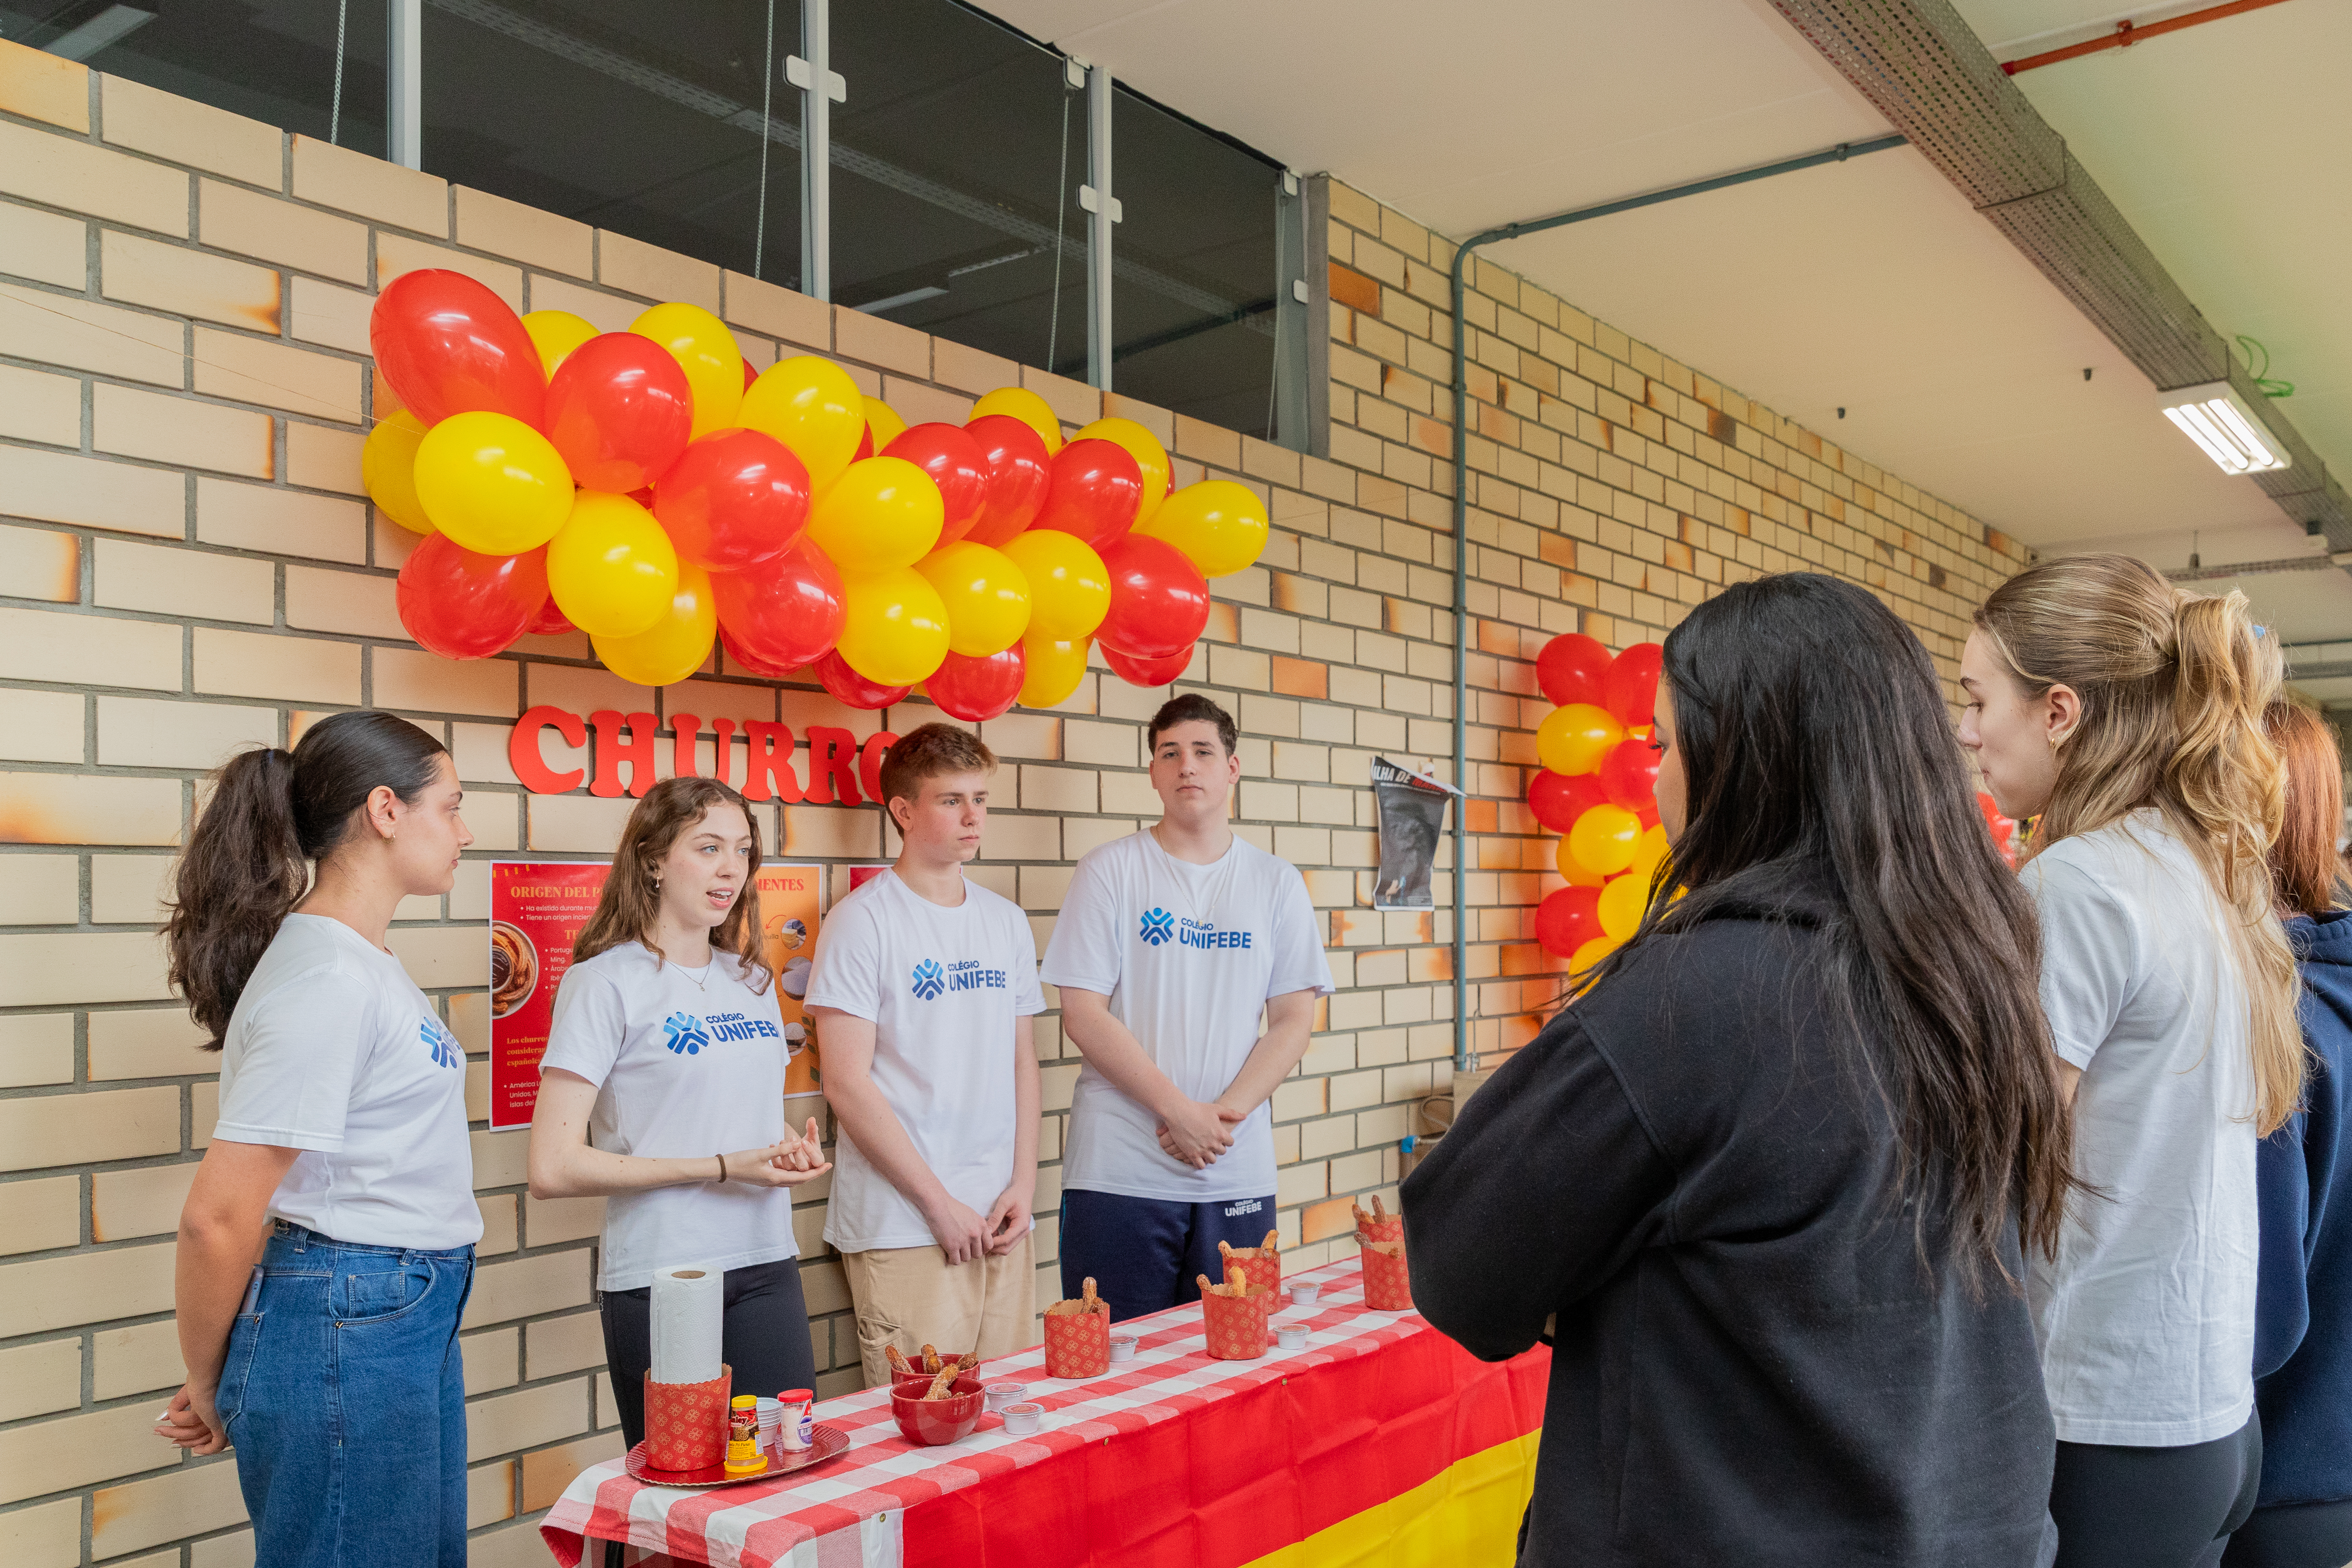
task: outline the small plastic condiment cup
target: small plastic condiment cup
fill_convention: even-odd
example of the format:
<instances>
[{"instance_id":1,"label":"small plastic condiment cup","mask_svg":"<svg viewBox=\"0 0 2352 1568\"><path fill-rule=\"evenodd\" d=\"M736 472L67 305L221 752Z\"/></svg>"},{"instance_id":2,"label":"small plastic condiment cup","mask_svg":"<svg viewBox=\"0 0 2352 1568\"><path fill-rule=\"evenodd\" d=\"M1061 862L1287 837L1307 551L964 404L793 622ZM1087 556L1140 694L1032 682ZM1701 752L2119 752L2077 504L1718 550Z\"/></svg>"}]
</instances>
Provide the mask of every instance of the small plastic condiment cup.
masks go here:
<instances>
[{"instance_id":1,"label":"small plastic condiment cup","mask_svg":"<svg viewBox=\"0 0 2352 1568\"><path fill-rule=\"evenodd\" d=\"M1001 1413L1006 1406L1026 1397L1026 1384L1012 1381L1001 1381L983 1384L986 1409Z\"/></svg>"},{"instance_id":2,"label":"small plastic condiment cup","mask_svg":"<svg viewBox=\"0 0 2352 1568\"><path fill-rule=\"evenodd\" d=\"M765 1451L775 1451L778 1447L782 1409L779 1399L760 1395L756 1406L760 1447Z\"/></svg>"},{"instance_id":3,"label":"small plastic condiment cup","mask_svg":"<svg viewBox=\"0 0 2352 1568\"><path fill-rule=\"evenodd\" d=\"M1114 1363L1132 1360L1138 1342L1134 1335L1110 1335L1108 1345L1108 1360Z\"/></svg>"},{"instance_id":4,"label":"small plastic condiment cup","mask_svg":"<svg viewBox=\"0 0 2352 1568\"><path fill-rule=\"evenodd\" d=\"M1301 1282L1294 1284L1288 1288L1291 1300L1294 1306L1307 1306L1316 1304L1319 1297L1319 1284Z\"/></svg>"},{"instance_id":5,"label":"small plastic condiment cup","mask_svg":"<svg viewBox=\"0 0 2352 1568\"><path fill-rule=\"evenodd\" d=\"M1278 1323L1275 1325L1278 1347L1284 1350L1297 1350L1306 1347L1309 1331L1304 1324L1284 1324Z\"/></svg>"},{"instance_id":6,"label":"small plastic condiment cup","mask_svg":"<svg viewBox=\"0 0 2352 1568\"><path fill-rule=\"evenodd\" d=\"M1019 1436L1034 1435L1038 1431L1043 1414L1043 1406L1037 1404L1022 1402L1006 1405L1000 1411L1004 1429L1008 1434Z\"/></svg>"}]
</instances>

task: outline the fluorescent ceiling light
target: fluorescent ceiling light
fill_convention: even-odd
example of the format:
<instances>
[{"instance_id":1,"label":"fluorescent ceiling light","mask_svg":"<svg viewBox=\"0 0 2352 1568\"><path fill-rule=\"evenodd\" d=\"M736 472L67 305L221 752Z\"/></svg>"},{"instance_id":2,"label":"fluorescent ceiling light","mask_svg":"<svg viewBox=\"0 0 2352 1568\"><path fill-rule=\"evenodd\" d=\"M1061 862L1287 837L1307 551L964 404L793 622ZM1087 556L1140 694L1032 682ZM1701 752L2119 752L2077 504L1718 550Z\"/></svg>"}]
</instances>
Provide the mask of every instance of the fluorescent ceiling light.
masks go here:
<instances>
[{"instance_id":1,"label":"fluorescent ceiling light","mask_svg":"<svg viewBox=\"0 0 2352 1568\"><path fill-rule=\"evenodd\" d=\"M945 295L950 291L946 288L935 286L923 286L864 304L853 308L860 313L881 313L908 304Z\"/></svg>"},{"instance_id":2,"label":"fluorescent ceiling light","mask_svg":"<svg viewBox=\"0 0 2352 1568\"><path fill-rule=\"evenodd\" d=\"M156 13L124 5L113 5L89 20L58 37L45 47L45 51L76 61L84 60L155 18Z\"/></svg>"},{"instance_id":3,"label":"fluorescent ceiling light","mask_svg":"<svg viewBox=\"0 0 2352 1568\"><path fill-rule=\"evenodd\" d=\"M2227 473L2236 475L2290 468L2292 459L2284 444L2253 415L2227 382L2215 382L2164 394L2164 415Z\"/></svg>"}]
</instances>

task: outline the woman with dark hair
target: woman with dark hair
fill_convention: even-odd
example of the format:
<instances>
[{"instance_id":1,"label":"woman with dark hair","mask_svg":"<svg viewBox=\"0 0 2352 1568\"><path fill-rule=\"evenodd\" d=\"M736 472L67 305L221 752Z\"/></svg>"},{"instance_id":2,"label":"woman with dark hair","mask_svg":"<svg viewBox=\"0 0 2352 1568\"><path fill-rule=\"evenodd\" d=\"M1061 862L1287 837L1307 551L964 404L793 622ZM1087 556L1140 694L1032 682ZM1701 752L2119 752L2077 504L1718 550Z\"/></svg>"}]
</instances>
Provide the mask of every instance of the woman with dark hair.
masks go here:
<instances>
[{"instance_id":1,"label":"woman with dark hair","mask_svg":"<svg viewBox=\"0 0 2352 1568\"><path fill-rule=\"evenodd\" d=\"M651 1362L650 1288L656 1270L691 1263L724 1272L723 1360L731 1367L733 1392L767 1396L814 1386L814 1363L797 1261L790 1191L825 1172L815 1120L796 1138L782 1113L788 1047L763 949L755 874L761 858L758 827L737 792L711 779L682 775L655 784L632 811L593 916L579 936L559 987L530 1140L529 1183L534 1197L607 1196L599 1280L604 1342L625 1444L644 1438L643 1377Z\"/></svg>"},{"instance_id":2,"label":"woman with dark hair","mask_svg":"<svg viewBox=\"0 0 2352 1568\"><path fill-rule=\"evenodd\" d=\"M1432 1323L1486 1360L1523 1352L1557 1320L1544 1434L1518 1559L1523 1564L1708 1563L1791 1568L1836 1563L2036 1565L2055 1551L2043 1508L2053 1440L2021 1285L2024 1250L2049 1246L2068 1189L2067 1136L2032 981L2038 956L2031 910L1984 830L1927 651L1870 593L1821 575L1788 574L1742 584L1696 607L1666 639L1656 706L1657 808L1673 847L1640 928L1542 1032L1498 1069L1402 1190L1414 1302Z\"/></svg>"},{"instance_id":3,"label":"woman with dark hair","mask_svg":"<svg viewBox=\"0 0 2352 1568\"><path fill-rule=\"evenodd\" d=\"M2252 1514L2230 1539L2222 1568L2337 1568L2352 1560L2352 1152L2344 1143L2347 1115L2347 1058L2352 1058L2352 910L2342 906L2336 845L2342 825L2342 763L2333 731L2313 710L2281 700L2269 704L2264 728L2286 769L2284 819L2270 859L2277 902L2304 983L2301 1037L2308 1051L2304 1105L2256 1151L2260 1243L2253 1369L2263 1447L2259 1491Z\"/></svg>"},{"instance_id":4,"label":"woman with dark hair","mask_svg":"<svg viewBox=\"0 0 2352 1568\"><path fill-rule=\"evenodd\" d=\"M472 1194L462 1051L383 940L402 899L446 894L470 836L460 816L461 789L444 747L419 728L382 712L341 712L311 724L293 751L248 750L223 768L177 868L177 897L165 931L172 983L221 1057L219 1119L182 1211L175 1268L176 1322L187 1378L158 1425L162 1435L199 1456L233 1446L258 1561L277 1568L323 1568L362 1561L453 1566L466 1562L467 1448L458 1329L482 1223Z\"/></svg>"}]
</instances>

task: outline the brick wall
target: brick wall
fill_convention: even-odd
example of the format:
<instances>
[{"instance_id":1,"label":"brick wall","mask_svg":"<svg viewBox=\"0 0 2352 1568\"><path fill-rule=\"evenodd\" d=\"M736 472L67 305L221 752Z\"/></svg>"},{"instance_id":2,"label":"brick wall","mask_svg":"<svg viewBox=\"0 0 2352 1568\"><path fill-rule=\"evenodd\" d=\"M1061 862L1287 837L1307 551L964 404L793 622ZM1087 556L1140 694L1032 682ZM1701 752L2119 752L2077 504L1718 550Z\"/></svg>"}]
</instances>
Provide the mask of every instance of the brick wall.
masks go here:
<instances>
[{"instance_id":1,"label":"brick wall","mask_svg":"<svg viewBox=\"0 0 2352 1568\"><path fill-rule=\"evenodd\" d=\"M155 931L159 889L212 767L240 745L290 742L320 712L373 704L445 735L466 782L477 846L450 896L404 907L390 940L468 1049L471 1112L485 1101L487 859L499 854L603 858L628 802L525 795L506 763L505 728L530 703L877 727L808 687L713 671L656 695L603 672L582 637L535 639L498 660L452 665L408 643L394 613L393 577L414 539L369 512L357 457L375 399L364 328L374 289L417 265L467 270L521 309L562 307L614 329L653 300L692 300L721 313L757 364L795 351L830 353L910 419L961 419L977 394L1018 380L1074 425L1113 412L1150 425L1177 457L1177 479L1238 477L1268 495L1276 532L1261 564L1226 580L1190 679L1235 708L1245 737L1236 831L1301 866L1339 981L1300 1073L1276 1096L1283 1237L1308 1262L1324 1258L1355 1194L1391 1190L1416 1104L1451 1082L1451 916L1372 912L1371 754L1451 756L1447 242L1342 185L1329 187L1330 461L1281 449L490 196L0 43L0 1557L16 1568L99 1563L228 1568L253 1560L229 1461L184 1462L147 1427L181 1373L169 1310L175 1216L217 1111L213 1064L167 994ZM1470 991L1475 1043L1492 1059L1525 1038L1556 971L1527 937L1553 853L1519 803L1541 702L1528 661L1545 637L1580 628L1615 646L1660 634L1717 584L1790 566L1829 570L1879 589L1952 672L1969 608L2023 552L1948 506L1483 262L1475 271ZM524 1134L474 1133L483 1265L464 1328L478 1564L543 1563L531 1520L580 1467L619 1451L592 1295L595 1203L534 1203L523 1191ZM1137 725L1160 698L1097 672L1066 705L981 726L1004 761L980 879L1028 909L1042 942L1077 856L1154 816ZM895 850L877 810L763 806L763 827L784 858L843 865ZM817 1361L826 1393L856 1383L843 1276L820 1242L821 1188L797 1212ZM1055 1257L1059 1135L1077 1063L1050 1014L1037 1033L1045 1075L1040 1257ZM918 702L887 716L901 731L931 714Z\"/></svg>"}]
</instances>

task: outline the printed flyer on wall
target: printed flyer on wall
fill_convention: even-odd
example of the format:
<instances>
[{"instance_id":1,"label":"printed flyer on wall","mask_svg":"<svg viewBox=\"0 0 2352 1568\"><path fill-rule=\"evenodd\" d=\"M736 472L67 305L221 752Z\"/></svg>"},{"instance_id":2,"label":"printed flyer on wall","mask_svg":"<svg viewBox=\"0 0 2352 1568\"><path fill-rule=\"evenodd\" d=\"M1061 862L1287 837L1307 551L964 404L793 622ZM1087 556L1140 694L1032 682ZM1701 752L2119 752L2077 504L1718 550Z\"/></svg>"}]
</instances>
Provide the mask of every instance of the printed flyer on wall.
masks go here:
<instances>
[{"instance_id":1,"label":"printed flyer on wall","mask_svg":"<svg viewBox=\"0 0 2352 1568\"><path fill-rule=\"evenodd\" d=\"M818 903L824 868L815 865L763 865L754 876L759 893L765 962L775 973L777 998L791 1057L784 1094L789 1097L820 1094L822 1086L814 1024L806 1015L803 1003L808 983L820 921Z\"/></svg>"},{"instance_id":2,"label":"printed flyer on wall","mask_svg":"<svg viewBox=\"0 0 2352 1568\"><path fill-rule=\"evenodd\" d=\"M539 1065L548 1042L554 994L570 963L574 941L593 912L609 866L605 862L491 862L490 979L491 1037L489 1126L493 1131L527 1128L532 1119L539 1084Z\"/></svg>"}]
</instances>

